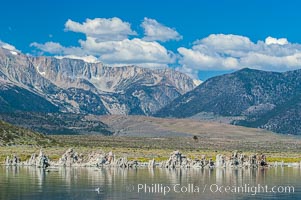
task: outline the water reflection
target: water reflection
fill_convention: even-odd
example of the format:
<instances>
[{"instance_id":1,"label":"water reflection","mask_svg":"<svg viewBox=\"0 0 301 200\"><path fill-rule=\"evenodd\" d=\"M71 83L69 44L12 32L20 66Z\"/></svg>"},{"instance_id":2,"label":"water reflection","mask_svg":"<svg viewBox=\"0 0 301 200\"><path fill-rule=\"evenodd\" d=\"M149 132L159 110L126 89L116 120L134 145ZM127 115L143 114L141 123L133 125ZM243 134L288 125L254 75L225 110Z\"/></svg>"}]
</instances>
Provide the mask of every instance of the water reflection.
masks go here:
<instances>
[{"instance_id":1,"label":"water reflection","mask_svg":"<svg viewBox=\"0 0 301 200\"><path fill-rule=\"evenodd\" d=\"M276 199L301 199L300 189L301 185L300 181L301 176L301 172L300 168L287 168L282 167L265 169L180 169L131 169L109 168L62 168L52 169L48 172L42 169L31 167L0 167L0 199L155 199L182 199L186 198L191 199L219 199L260 199L264 197ZM260 184L269 186L280 185L291 185L296 188L294 194L266 194L264 193L253 196L249 194L229 194L213 193L208 189L211 184L227 186L235 186L247 185L252 186ZM144 184L150 186L153 184L159 184L171 187L176 184L182 186L193 185L202 188L206 185L208 186L207 190L196 193L179 193L171 192L164 196L159 193L145 193L137 191L138 184Z\"/></svg>"}]
</instances>

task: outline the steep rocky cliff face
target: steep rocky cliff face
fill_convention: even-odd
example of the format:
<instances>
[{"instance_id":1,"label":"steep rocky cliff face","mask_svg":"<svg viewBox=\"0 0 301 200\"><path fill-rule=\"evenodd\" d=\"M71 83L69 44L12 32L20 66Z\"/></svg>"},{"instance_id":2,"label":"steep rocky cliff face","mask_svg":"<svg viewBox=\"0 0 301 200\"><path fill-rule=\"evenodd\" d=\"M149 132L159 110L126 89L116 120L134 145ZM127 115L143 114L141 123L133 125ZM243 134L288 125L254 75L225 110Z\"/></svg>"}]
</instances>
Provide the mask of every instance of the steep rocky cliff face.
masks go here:
<instances>
[{"instance_id":1,"label":"steep rocky cliff face","mask_svg":"<svg viewBox=\"0 0 301 200\"><path fill-rule=\"evenodd\" d=\"M63 112L100 114L135 114L150 115L169 103L176 98L185 93L191 90L195 87L193 80L184 74L170 69L160 69L152 70L135 66L113 67L105 66L101 63L87 63L81 60L69 59L59 59L52 57L32 57L0 48L0 85L4 88L17 88L23 92L44 99L50 105ZM6 97L4 100L1 95L0 101L12 110L20 110L20 108L14 107L11 102L19 96L17 95L12 99ZM49 112L41 108L40 112ZM36 98L32 98L31 102L34 103ZM37 106L38 111L40 106ZM7 92L2 91L3 94Z\"/></svg>"},{"instance_id":2,"label":"steep rocky cliff face","mask_svg":"<svg viewBox=\"0 0 301 200\"><path fill-rule=\"evenodd\" d=\"M212 113L217 116L240 117L240 120L235 120L231 123L254 127L259 127L281 133L296 134L301 134L300 124L301 114L300 110L301 98L301 70L297 70L283 73L260 71L261 70L243 69L233 73L212 78L208 80L193 90L176 99L171 103L156 113L155 116L166 117L175 117L182 118L195 116L201 113Z\"/></svg>"}]
</instances>

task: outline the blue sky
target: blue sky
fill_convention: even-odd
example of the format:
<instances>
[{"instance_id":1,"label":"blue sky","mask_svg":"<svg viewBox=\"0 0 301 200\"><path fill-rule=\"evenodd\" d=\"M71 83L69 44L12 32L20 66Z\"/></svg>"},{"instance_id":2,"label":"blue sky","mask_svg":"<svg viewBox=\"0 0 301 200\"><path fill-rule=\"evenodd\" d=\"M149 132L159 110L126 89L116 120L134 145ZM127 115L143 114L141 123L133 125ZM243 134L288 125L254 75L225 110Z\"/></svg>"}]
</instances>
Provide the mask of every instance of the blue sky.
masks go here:
<instances>
[{"instance_id":1,"label":"blue sky","mask_svg":"<svg viewBox=\"0 0 301 200\"><path fill-rule=\"evenodd\" d=\"M180 37L166 41L156 40L148 40L149 44L157 43L161 46L154 50L162 47L171 52L164 55L156 55L149 59L148 64L152 66L152 59L162 59L161 64L176 68L192 76L204 79L219 73L236 70L242 67L250 67L268 70L283 71L300 68L299 57L301 38L301 14L300 10L301 2L297 1L266 1L254 0L250 1L232 0L209 0L199 1L193 0L177 1L167 0L163 1L113 0L100 0L70 1L48 0L44 1L31 0L27 1L7 1L1 3L0 22L0 41L11 44L24 53L49 55L54 53L45 50L45 46L31 45L32 43L43 45L50 41L60 45L65 48L80 47L79 40L85 41L90 35L85 32L74 31L72 27L67 30L65 25L68 19L81 25L88 18L92 20L96 18L107 19L116 17L125 23L129 23L131 31L137 34L127 35L128 45L132 45L131 40L138 38L136 42L140 45L149 45L140 41L145 39L145 30L141 25L145 20L149 24L154 20L159 24L170 28L178 33ZM101 58L113 65L115 61L99 52L92 51L90 47L85 53ZM140 60L129 60L127 63L142 64L143 53ZM65 50L59 55L64 56L74 51ZM234 41L234 45L226 46L230 41ZM270 43L265 39L270 36ZM125 60L118 60L119 65ZM120 52L113 52L117 54L122 56ZM280 38L286 39L281 42Z\"/></svg>"}]
</instances>

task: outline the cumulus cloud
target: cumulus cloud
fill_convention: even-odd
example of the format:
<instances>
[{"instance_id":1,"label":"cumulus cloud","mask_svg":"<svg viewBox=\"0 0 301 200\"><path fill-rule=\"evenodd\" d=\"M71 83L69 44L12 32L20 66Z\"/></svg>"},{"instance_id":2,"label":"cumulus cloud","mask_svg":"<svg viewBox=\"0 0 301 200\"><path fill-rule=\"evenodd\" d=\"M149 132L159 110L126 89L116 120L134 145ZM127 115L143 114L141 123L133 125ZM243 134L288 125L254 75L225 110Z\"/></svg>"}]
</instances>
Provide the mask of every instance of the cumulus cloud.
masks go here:
<instances>
[{"instance_id":1,"label":"cumulus cloud","mask_svg":"<svg viewBox=\"0 0 301 200\"><path fill-rule=\"evenodd\" d=\"M278 38L280 39L274 38L269 36L270 37L268 37L265 39L265 43L268 45L275 44L283 45L288 44L288 40L285 38Z\"/></svg>"},{"instance_id":2,"label":"cumulus cloud","mask_svg":"<svg viewBox=\"0 0 301 200\"><path fill-rule=\"evenodd\" d=\"M252 68L265 70L282 71L296 69L301 67L301 45L291 43L285 38L281 38L279 39L271 37L267 37L265 41L258 41L254 43L247 37L236 35L212 34L205 38L195 41L192 48L181 47L177 49L180 56L179 62L182 66L177 69L188 74L189 74L193 77L197 77L198 72L204 70L235 70L248 67L248 68Z\"/></svg>"},{"instance_id":3,"label":"cumulus cloud","mask_svg":"<svg viewBox=\"0 0 301 200\"><path fill-rule=\"evenodd\" d=\"M228 34L230 35L218 34L212 34L207 37L200 40L196 40L198 41L194 42L195 46L195 48L201 47L203 45L211 49L214 49L218 51L237 50L243 50L247 49L252 48L254 44L253 44L249 38L243 36Z\"/></svg>"},{"instance_id":4,"label":"cumulus cloud","mask_svg":"<svg viewBox=\"0 0 301 200\"><path fill-rule=\"evenodd\" d=\"M154 19L144 18L144 20L141 25L141 26L144 30L144 34L145 36L143 39L147 41L160 41L165 42L171 40L177 40L177 41L182 39L182 37L177 31L173 29L163 25L158 22Z\"/></svg>"},{"instance_id":5,"label":"cumulus cloud","mask_svg":"<svg viewBox=\"0 0 301 200\"><path fill-rule=\"evenodd\" d=\"M20 52L20 50L16 49L16 47L10 44L4 42L0 40L0 47L1 47L8 50L15 52Z\"/></svg>"},{"instance_id":6,"label":"cumulus cloud","mask_svg":"<svg viewBox=\"0 0 301 200\"><path fill-rule=\"evenodd\" d=\"M65 30L68 31L83 33L89 37L97 38L99 41L116 40L122 40L128 38L128 36L133 35L137 35L136 31L131 30L131 26L129 22L124 22L120 19L116 17L112 18L104 18L86 19L86 21L81 24L70 19L65 23Z\"/></svg>"},{"instance_id":7,"label":"cumulus cloud","mask_svg":"<svg viewBox=\"0 0 301 200\"><path fill-rule=\"evenodd\" d=\"M52 42L48 42L44 44L34 43L31 44L32 47L35 47L45 52L52 53L50 54L55 54L57 59L61 59L65 58L76 59L82 60L89 63L97 63L100 61L95 56L84 54L87 52L84 52L81 48L75 47L65 47L58 43Z\"/></svg>"},{"instance_id":8,"label":"cumulus cloud","mask_svg":"<svg viewBox=\"0 0 301 200\"><path fill-rule=\"evenodd\" d=\"M44 52L47 52L51 54L60 55L70 55L74 54L75 55L82 56L86 55L84 51L79 47L65 47L60 44L61 43L51 42L47 42L43 44L38 43L34 42L35 43L31 43L30 46L39 49Z\"/></svg>"},{"instance_id":9,"label":"cumulus cloud","mask_svg":"<svg viewBox=\"0 0 301 200\"><path fill-rule=\"evenodd\" d=\"M54 56L58 59L62 59L67 58L73 59L82 60L88 63L97 63L100 61L97 58L91 55L89 56L79 56L71 55L67 55L65 56Z\"/></svg>"},{"instance_id":10,"label":"cumulus cloud","mask_svg":"<svg viewBox=\"0 0 301 200\"><path fill-rule=\"evenodd\" d=\"M148 41L138 38L129 39L129 36L136 35L136 32L132 30L129 23L125 22L118 18L112 18L109 19L99 18L94 19L88 19L82 24L69 19L65 25L65 30L83 33L87 36L85 40L79 40L79 47L63 47L60 43L52 42L47 42L43 44L34 42L30 45L42 51L60 56L60 58L68 56L68 57L73 58L87 60L87 55L88 56L92 56L103 63L113 66L132 65L139 65L143 67L166 67L171 63L175 63L175 55L170 51L156 41ZM93 59L88 59L93 61L91 62L97 62ZM168 39L166 35L164 39Z\"/></svg>"},{"instance_id":11,"label":"cumulus cloud","mask_svg":"<svg viewBox=\"0 0 301 200\"><path fill-rule=\"evenodd\" d=\"M154 64L157 68L159 65L166 66L166 63L170 63L174 61L172 53L166 50L163 46L156 42L147 42L137 38L131 39L127 39L120 41L114 41L98 42L92 38L87 38L87 40L80 42L82 47L92 55L96 55L100 53L99 59L107 64L116 65L130 64L141 63Z\"/></svg>"},{"instance_id":12,"label":"cumulus cloud","mask_svg":"<svg viewBox=\"0 0 301 200\"><path fill-rule=\"evenodd\" d=\"M31 47L35 47L45 52L51 53L54 54L62 54L64 50L63 51L64 47L61 44L53 42L48 42L44 44L40 44L35 42L30 44Z\"/></svg>"},{"instance_id":13,"label":"cumulus cloud","mask_svg":"<svg viewBox=\"0 0 301 200\"><path fill-rule=\"evenodd\" d=\"M189 75L195 79L198 79L198 72L206 70L237 70L245 67L266 70L283 71L301 68L301 44L290 43L286 38L275 38L270 36L265 39L254 42L249 38L244 36L228 34L212 34L194 42L191 48L183 47L179 47L176 54L170 51L158 42L163 42L171 40L179 40L183 37L174 29L161 24L154 19L144 18L141 26L144 30L144 36L139 37L135 31L131 29L130 23L120 20L122 19L116 18L104 18L88 19L83 23L72 21L70 18L65 24L65 30L85 34L86 38L79 41L79 45L67 47L57 42L47 42L43 44L35 42L31 44L31 46L48 53L58 56L62 58L66 57L84 60L88 62L102 62L111 66L134 65L138 65L144 67L165 67L176 64L180 65L177 69ZM0 46L16 51L16 47L0 41Z\"/></svg>"}]
</instances>

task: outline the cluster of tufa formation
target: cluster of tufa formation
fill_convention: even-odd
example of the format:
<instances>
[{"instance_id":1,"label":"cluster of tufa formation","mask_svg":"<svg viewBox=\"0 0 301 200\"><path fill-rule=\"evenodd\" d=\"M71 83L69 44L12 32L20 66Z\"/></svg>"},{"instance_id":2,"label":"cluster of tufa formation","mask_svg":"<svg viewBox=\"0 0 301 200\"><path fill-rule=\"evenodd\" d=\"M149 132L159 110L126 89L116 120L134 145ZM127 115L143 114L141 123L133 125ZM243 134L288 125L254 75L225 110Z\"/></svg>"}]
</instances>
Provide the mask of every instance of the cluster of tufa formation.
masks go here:
<instances>
[{"instance_id":1,"label":"cluster of tufa formation","mask_svg":"<svg viewBox=\"0 0 301 200\"><path fill-rule=\"evenodd\" d=\"M35 153L31 155L30 159L24 163L24 165L31 166L36 166L42 168L46 168L50 166L48 157L41 151L43 150L40 150L39 154L37 157Z\"/></svg>"},{"instance_id":2,"label":"cluster of tufa formation","mask_svg":"<svg viewBox=\"0 0 301 200\"><path fill-rule=\"evenodd\" d=\"M13 155L12 158L9 156L6 157L5 164L7 166L16 166L20 164L21 162L20 158L15 155Z\"/></svg>"},{"instance_id":3,"label":"cluster of tufa formation","mask_svg":"<svg viewBox=\"0 0 301 200\"><path fill-rule=\"evenodd\" d=\"M253 154L249 156L246 156L246 155L242 153L240 154L236 152L234 152L231 157L226 157L220 154L216 155L216 161L215 166L218 167L228 167L226 166L235 167L245 167L256 168L259 166L267 166L266 157L264 154L259 155Z\"/></svg>"},{"instance_id":4,"label":"cluster of tufa formation","mask_svg":"<svg viewBox=\"0 0 301 200\"><path fill-rule=\"evenodd\" d=\"M201 159L195 159L193 160L183 155L178 151L174 151L171 155L167 161L164 161L159 164L160 167L165 168L211 168L215 167L219 168L226 167L243 167L256 168L260 166L263 167L268 165L266 161L266 156L262 154L263 155L251 155L248 157L242 153L242 154L235 152L230 156L232 157L226 157L220 154L216 155L216 158L215 163L212 158L207 159L205 155L202 156ZM150 167L156 166L153 164L148 163Z\"/></svg>"},{"instance_id":5,"label":"cluster of tufa formation","mask_svg":"<svg viewBox=\"0 0 301 200\"><path fill-rule=\"evenodd\" d=\"M180 152L176 151L172 152L168 160L156 163L154 158L147 163L143 162L139 162L136 160L130 161L125 157L116 158L116 157L112 152L106 153L99 153L93 152L85 156L82 154L77 153L74 149L70 148L64 153L58 161L50 161L49 157L43 153L41 149L38 155L32 154L28 161L22 162L15 154L11 157L7 156L5 163L6 166L33 166L41 168L46 168L50 166L55 167L111 167L132 168L146 166L150 168L158 167L171 169L176 168L236 168L241 167L250 168L254 168L272 166L267 163L265 154L260 155L256 154L248 156L242 153L235 152L230 156L226 156L219 154L216 155L215 161L211 158L207 159L205 155L202 156L201 159L192 159L187 157ZM301 166L299 162L297 166ZM283 166L283 163L280 165Z\"/></svg>"},{"instance_id":6,"label":"cluster of tufa formation","mask_svg":"<svg viewBox=\"0 0 301 200\"><path fill-rule=\"evenodd\" d=\"M161 167L166 168L192 168L197 168L210 167L214 167L214 163L212 159L207 160L205 155L204 154L200 160L198 159L193 160L189 158L188 158L180 152L179 151L175 151L171 153L171 155L167 161L163 161L160 165Z\"/></svg>"},{"instance_id":7,"label":"cluster of tufa formation","mask_svg":"<svg viewBox=\"0 0 301 200\"><path fill-rule=\"evenodd\" d=\"M50 161L49 157L44 154L41 149L39 155L32 154L28 160L22 162L18 156L14 155L11 157L7 156L5 163L6 166L34 166L39 168L43 168L45 169L50 166L55 167L101 167L108 166L115 167L130 168L138 166L138 161L128 161L126 157L117 158L112 152L107 153L99 153L93 152L87 155L86 157L82 154L77 153L73 148L69 148L60 158L58 161Z\"/></svg>"},{"instance_id":8,"label":"cluster of tufa formation","mask_svg":"<svg viewBox=\"0 0 301 200\"><path fill-rule=\"evenodd\" d=\"M11 156L13 157L7 156L7 157L5 161L5 165L8 166L22 166L20 165L27 166L35 166L41 168L46 168L50 166L49 158L40 150L39 155L36 155L35 153L30 156L29 160L25 161L26 162L21 162L21 159L16 155Z\"/></svg>"}]
</instances>

